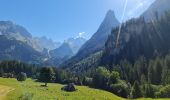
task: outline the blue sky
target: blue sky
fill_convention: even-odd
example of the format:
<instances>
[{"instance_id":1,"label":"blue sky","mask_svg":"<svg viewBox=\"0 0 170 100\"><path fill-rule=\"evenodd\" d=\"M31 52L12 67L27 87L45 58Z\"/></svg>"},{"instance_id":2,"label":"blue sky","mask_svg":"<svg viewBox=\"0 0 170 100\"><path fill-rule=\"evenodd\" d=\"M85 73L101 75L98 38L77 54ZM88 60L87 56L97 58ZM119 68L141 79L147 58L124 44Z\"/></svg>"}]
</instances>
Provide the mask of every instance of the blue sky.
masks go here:
<instances>
[{"instance_id":1,"label":"blue sky","mask_svg":"<svg viewBox=\"0 0 170 100\"><path fill-rule=\"evenodd\" d=\"M91 37L96 31L100 24L104 18L107 11L110 9L115 11L115 14L119 21L120 21L122 16L123 10L125 3L126 0L0 0L0 20L9 20L15 22L15 23L23 26L34 36L46 36L56 41L62 41L70 37L77 37L79 34L85 36L87 39ZM127 0L127 6L125 12L124 20L130 19L130 18L139 16L143 11L145 11L154 0Z\"/></svg>"}]
</instances>

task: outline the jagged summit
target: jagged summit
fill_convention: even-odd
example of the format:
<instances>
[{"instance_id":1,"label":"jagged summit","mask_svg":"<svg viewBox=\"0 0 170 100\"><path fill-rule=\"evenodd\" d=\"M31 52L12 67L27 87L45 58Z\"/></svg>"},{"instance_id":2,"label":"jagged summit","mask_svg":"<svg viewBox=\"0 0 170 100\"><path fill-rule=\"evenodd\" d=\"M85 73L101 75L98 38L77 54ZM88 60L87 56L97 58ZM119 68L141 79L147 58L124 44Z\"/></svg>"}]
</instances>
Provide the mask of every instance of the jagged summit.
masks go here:
<instances>
[{"instance_id":1,"label":"jagged summit","mask_svg":"<svg viewBox=\"0 0 170 100\"><path fill-rule=\"evenodd\" d=\"M78 61L87 57L94 53L95 53L103 49L106 41L108 37L111 32L111 30L119 25L119 21L117 20L115 16L114 11L110 10L106 13L106 15L103 21L98 29L90 39L83 45L75 56L68 61L67 60L67 65L70 61L71 62L75 60Z\"/></svg>"}]
</instances>

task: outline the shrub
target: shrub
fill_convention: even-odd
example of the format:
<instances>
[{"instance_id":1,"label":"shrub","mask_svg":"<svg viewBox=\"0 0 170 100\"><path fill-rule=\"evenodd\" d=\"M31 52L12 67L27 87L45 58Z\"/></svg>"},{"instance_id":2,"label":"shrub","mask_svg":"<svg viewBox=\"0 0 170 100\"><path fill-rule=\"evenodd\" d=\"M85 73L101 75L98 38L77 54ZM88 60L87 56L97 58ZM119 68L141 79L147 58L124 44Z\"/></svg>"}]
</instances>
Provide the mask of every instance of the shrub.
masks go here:
<instances>
[{"instance_id":1,"label":"shrub","mask_svg":"<svg viewBox=\"0 0 170 100\"><path fill-rule=\"evenodd\" d=\"M22 72L18 74L17 79L17 80L23 82L21 81L25 81L27 77L26 73Z\"/></svg>"},{"instance_id":2,"label":"shrub","mask_svg":"<svg viewBox=\"0 0 170 100\"><path fill-rule=\"evenodd\" d=\"M82 83L84 84L82 85L88 86L92 86L92 78L84 77Z\"/></svg>"},{"instance_id":3,"label":"shrub","mask_svg":"<svg viewBox=\"0 0 170 100\"><path fill-rule=\"evenodd\" d=\"M109 81L110 72L105 68L104 67L101 67L97 68L95 73L93 77L93 85L94 87L103 89L106 88Z\"/></svg>"},{"instance_id":4,"label":"shrub","mask_svg":"<svg viewBox=\"0 0 170 100\"><path fill-rule=\"evenodd\" d=\"M114 71L112 71L110 75L110 83L113 84L117 83L119 78L120 78L120 76L118 72Z\"/></svg>"},{"instance_id":5,"label":"shrub","mask_svg":"<svg viewBox=\"0 0 170 100\"><path fill-rule=\"evenodd\" d=\"M76 89L74 83L69 83L69 84L65 86L60 90L68 91L66 92L71 92L76 91Z\"/></svg>"},{"instance_id":6,"label":"shrub","mask_svg":"<svg viewBox=\"0 0 170 100\"><path fill-rule=\"evenodd\" d=\"M160 98L170 98L170 85L168 85L160 89L160 91L156 93L156 96Z\"/></svg>"},{"instance_id":7,"label":"shrub","mask_svg":"<svg viewBox=\"0 0 170 100\"><path fill-rule=\"evenodd\" d=\"M111 92L119 96L127 98L129 94L130 89L129 91L127 84L123 83L125 84L119 84L121 83L117 84L111 84L109 90Z\"/></svg>"}]
</instances>

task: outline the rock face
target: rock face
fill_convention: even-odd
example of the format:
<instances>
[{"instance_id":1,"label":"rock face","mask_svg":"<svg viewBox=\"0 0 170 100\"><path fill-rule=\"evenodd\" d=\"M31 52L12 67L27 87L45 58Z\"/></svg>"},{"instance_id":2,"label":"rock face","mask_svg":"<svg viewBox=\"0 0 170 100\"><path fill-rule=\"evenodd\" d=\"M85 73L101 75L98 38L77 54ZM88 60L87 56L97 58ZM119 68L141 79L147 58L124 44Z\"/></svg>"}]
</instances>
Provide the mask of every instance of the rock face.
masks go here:
<instances>
[{"instance_id":1,"label":"rock face","mask_svg":"<svg viewBox=\"0 0 170 100\"><path fill-rule=\"evenodd\" d=\"M60 47L51 51L50 52L50 56L53 57L58 58L71 57L73 54L72 50L68 43L63 43Z\"/></svg>"},{"instance_id":2,"label":"rock face","mask_svg":"<svg viewBox=\"0 0 170 100\"><path fill-rule=\"evenodd\" d=\"M20 40L26 38L31 38L32 36L24 27L17 25L14 23L10 21L0 21L0 31L1 35L4 35L15 38L19 40L20 38ZM16 37L19 36L21 37Z\"/></svg>"},{"instance_id":3,"label":"rock face","mask_svg":"<svg viewBox=\"0 0 170 100\"><path fill-rule=\"evenodd\" d=\"M23 42L19 41L15 39L11 39L3 35L1 35L0 38L0 60L18 60L23 61L29 63L34 63L36 64L41 62L44 57L43 55L27 44Z\"/></svg>"},{"instance_id":4,"label":"rock face","mask_svg":"<svg viewBox=\"0 0 170 100\"><path fill-rule=\"evenodd\" d=\"M53 50L47 52L49 56L49 58L46 62L47 65L58 66L62 63L67 60L74 55L74 54L69 44L65 42L66 43L63 43L60 47Z\"/></svg>"},{"instance_id":5,"label":"rock face","mask_svg":"<svg viewBox=\"0 0 170 100\"><path fill-rule=\"evenodd\" d=\"M70 38L65 41L67 43L68 43L72 50L75 55L81 47L86 41L86 39L82 37L78 37L76 38Z\"/></svg>"},{"instance_id":6,"label":"rock face","mask_svg":"<svg viewBox=\"0 0 170 100\"><path fill-rule=\"evenodd\" d=\"M162 16L165 12L165 11L169 11L170 9L170 5L169 7L170 1L170 0L155 0L155 1L142 15L146 20L147 21L151 21L155 19L155 15L158 17Z\"/></svg>"},{"instance_id":7,"label":"rock face","mask_svg":"<svg viewBox=\"0 0 170 100\"><path fill-rule=\"evenodd\" d=\"M31 34L32 33L30 33L23 27L12 22L8 21L0 21L0 31L1 35L3 35L9 38L10 39L14 39L18 41L20 41L27 44L36 50L40 52L40 51L44 50L43 49L34 39Z\"/></svg>"},{"instance_id":8,"label":"rock face","mask_svg":"<svg viewBox=\"0 0 170 100\"><path fill-rule=\"evenodd\" d=\"M117 31L119 29L114 29L108 39L106 43L104 53L102 59L102 63L105 65L110 65L120 63L120 61L125 59L133 63L133 62L141 56L143 56L147 58L145 59L150 59L159 54L159 55L164 56L169 53L170 47L170 33L169 35L170 29L170 22L169 24L170 18L170 12L165 13L165 11L160 18L154 19L154 20L150 22L146 21L145 20L143 17L136 19L132 19L125 23L122 27L118 45L118 47L116 47L116 43Z\"/></svg>"},{"instance_id":9,"label":"rock face","mask_svg":"<svg viewBox=\"0 0 170 100\"><path fill-rule=\"evenodd\" d=\"M119 25L119 21L117 20L113 11L109 10L106 15L104 20L97 31L91 38L91 39L86 42L81 48L76 56L80 56L80 58L86 57L93 53L100 51L102 49L103 49L105 43L108 37L108 36L111 32L111 30Z\"/></svg>"},{"instance_id":10,"label":"rock face","mask_svg":"<svg viewBox=\"0 0 170 100\"><path fill-rule=\"evenodd\" d=\"M41 46L39 47L45 48L49 50L53 50L59 47L61 44L60 42L55 42L51 39L44 36L42 37L37 37L33 39Z\"/></svg>"},{"instance_id":11,"label":"rock face","mask_svg":"<svg viewBox=\"0 0 170 100\"><path fill-rule=\"evenodd\" d=\"M67 65L71 66L76 63L85 58L103 49L106 41L108 37L111 32L111 30L119 25L119 21L116 18L113 11L109 10L106 15L103 22L102 23L96 33L94 33L94 35L83 45L75 56L68 60L69 61L64 62L63 66L67 66Z\"/></svg>"}]
</instances>

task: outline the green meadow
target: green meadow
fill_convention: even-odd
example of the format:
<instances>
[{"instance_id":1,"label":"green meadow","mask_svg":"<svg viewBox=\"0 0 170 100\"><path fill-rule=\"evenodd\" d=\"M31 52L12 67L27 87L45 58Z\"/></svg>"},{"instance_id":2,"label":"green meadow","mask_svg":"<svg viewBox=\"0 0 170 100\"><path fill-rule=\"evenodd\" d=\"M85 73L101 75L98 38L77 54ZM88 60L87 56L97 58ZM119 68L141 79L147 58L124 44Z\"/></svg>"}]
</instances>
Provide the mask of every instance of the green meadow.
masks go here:
<instances>
[{"instance_id":1,"label":"green meadow","mask_svg":"<svg viewBox=\"0 0 170 100\"><path fill-rule=\"evenodd\" d=\"M19 82L15 79L12 79L0 78L0 85L5 86L7 86L14 90L12 91L10 91L6 96L4 99L7 100L21 100L25 97L35 100L124 100L126 99L117 96L113 94L102 90L90 88L85 86L76 86L77 91L75 92L66 92L61 90L61 89L64 85L54 83L50 83L49 82L48 87L40 87L45 83L42 83L36 82L30 79L28 79L24 82L23 83Z\"/></svg>"},{"instance_id":2,"label":"green meadow","mask_svg":"<svg viewBox=\"0 0 170 100\"><path fill-rule=\"evenodd\" d=\"M76 86L77 91L75 92L66 92L61 90L61 89L64 85L54 83L50 83L49 82L48 87L40 87L45 83L35 82L34 80L30 79L28 79L24 82L19 82L15 79L7 78L0 78L0 95L0 100L124 100L126 99L117 96L109 92L97 89L90 88L85 86ZM156 100L154 99L146 98L143 98L139 99L136 100ZM170 99L155 99L158 100L170 100ZM3 95L1 95L2 94L3 92Z\"/></svg>"}]
</instances>

